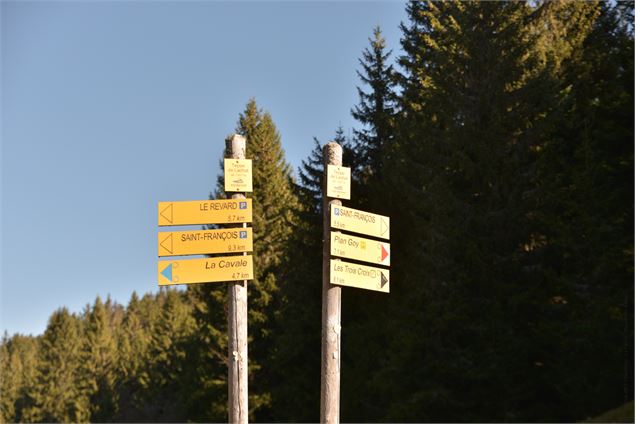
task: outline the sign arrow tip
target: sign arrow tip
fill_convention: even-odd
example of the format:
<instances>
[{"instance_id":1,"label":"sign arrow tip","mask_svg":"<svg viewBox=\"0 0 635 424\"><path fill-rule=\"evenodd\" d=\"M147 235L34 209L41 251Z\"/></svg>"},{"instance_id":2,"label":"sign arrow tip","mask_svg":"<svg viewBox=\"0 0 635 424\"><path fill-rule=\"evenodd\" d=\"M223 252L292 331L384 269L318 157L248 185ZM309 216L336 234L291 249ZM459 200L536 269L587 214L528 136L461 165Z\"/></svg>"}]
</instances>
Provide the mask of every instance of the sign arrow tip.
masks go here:
<instances>
[{"instance_id":1,"label":"sign arrow tip","mask_svg":"<svg viewBox=\"0 0 635 424\"><path fill-rule=\"evenodd\" d=\"M167 267L166 266L162 272L161 270L161 275L162 275L171 282L172 282L172 263L170 263Z\"/></svg>"},{"instance_id":2,"label":"sign arrow tip","mask_svg":"<svg viewBox=\"0 0 635 424\"><path fill-rule=\"evenodd\" d=\"M389 253L386 249L382 243L381 246L381 259L382 263L389 255Z\"/></svg>"},{"instance_id":3,"label":"sign arrow tip","mask_svg":"<svg viewBox=\"0 0 635 424\"><path fill-rule=\"evenodd\" d=\"M160 215L170 223L174 222L173 221L173 206L171 202L170 204L163 209L160 213Z\"/></svg>"}]
</instances>

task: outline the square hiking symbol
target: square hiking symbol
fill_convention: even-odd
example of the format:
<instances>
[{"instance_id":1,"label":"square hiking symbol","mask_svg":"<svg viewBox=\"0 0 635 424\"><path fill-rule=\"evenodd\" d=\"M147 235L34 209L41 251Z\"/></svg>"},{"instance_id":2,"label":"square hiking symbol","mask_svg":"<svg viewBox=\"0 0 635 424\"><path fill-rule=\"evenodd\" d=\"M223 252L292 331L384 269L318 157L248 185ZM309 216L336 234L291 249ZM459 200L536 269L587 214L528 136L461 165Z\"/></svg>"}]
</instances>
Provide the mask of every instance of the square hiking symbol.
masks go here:
<instances>
[{"instance_id":1,"label":"square hiking symbol","mask_svg":"<svg viewBox=\"0 0 635 424\"><path fill-rule=\"evenodd\" d=\"M247 202L239 202L239 209L244 210L242 209L247 209Z\"/></svg>"},{"instance_id":2,"label":"square hiking symbol","mask_svg":"<svg viewBox=\"0 0 635 424\"><path fill-rule=\"evenodd\" d=\"M334 208L334 215L339 216L339 208Z\"/></svg>"},{"instance_id":3,"label":"square hiking symbol","mask_svg":"<svg viewBox=\"0 0 635 424\"><path fill-rule=\"evenodd\" d=\"M240 231L239 234L240 239L246 239L247 237L247 231Z\"/></svg>"}]
</instances>

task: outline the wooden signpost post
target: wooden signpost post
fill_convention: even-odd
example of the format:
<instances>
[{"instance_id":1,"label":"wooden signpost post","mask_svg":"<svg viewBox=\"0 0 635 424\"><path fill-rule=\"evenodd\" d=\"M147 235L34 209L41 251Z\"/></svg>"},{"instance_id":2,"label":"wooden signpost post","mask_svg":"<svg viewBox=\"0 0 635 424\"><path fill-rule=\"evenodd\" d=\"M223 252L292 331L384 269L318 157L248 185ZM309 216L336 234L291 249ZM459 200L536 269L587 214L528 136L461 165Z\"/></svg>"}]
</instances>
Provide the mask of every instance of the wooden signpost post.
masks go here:
<instances>
[{"instance_id":1,"label":"wooden signpost post","mask_svg":"<svg viewBox=\"0 0 635 424\"><path fill-rule=\"evenodd\" d=\"M253 240L252 229L246 225L252 222L252 199L246 199L245 192L252 192L252 161L245 159L246 141L244 137L234 134L226 139L225 178L225 190L230 199L162 202L158 203L158 226L213 224L225 224L227 228L208 230L165 232L158 232L158 257L170 256L201 255L229 253L235 255L188 259L159 260L157 270L158 286L220 282L228 282L229 297L228 318L228 385L229 423L248 423L247 344L247 280L254 279L253 256L246 253L253 251Z\"/></svg>"},{"instance_id":2,"label":"wooden signpost post","mask_svg":"<svg viewBox=\"0 0 635 424\"><path fill-rule=\"evenodd\" d=\"M353 232L372 237L388 240L390 235L390 221L388 217L342 206L340 199L350 199L350 168L342 167L342 149L339 144L332 142L323 147L323 160L325 173L323 192L323 241L322 315L321 402L320 419L322 423L339 423L341 335L341 286L345 286L390 293L390 279L388 269L341 260L332 256L384 266L390 266L390 244L386 242L352 235L343 232Z\"/></svg>"},{"instance_id":3,"label":"wooden signpost post","mask_svg":"<svg viewBox=\"0 0 635 424\"><path fill-rule=\"evenodd\" d=\"M228 390L229 422L246 424L248 420L248 337L247 279L240 279L231 282L228 287L229 300L228 317ZM251 160L245 160L246 150L246 139L242 136L235 134L226 138L225 159L225 191L230 198L239 201L246 198L245 192L252 191L252 173ZM246 223L238 224L246 229Z\"/></svg>"},{"instance_id":4,"label":"wooden signpost post","mask_svg":"<svg viewBox=\"0 0 635 424\"><path fill-rule=\"evenodd\" d=\"M350 184L342 186L340 181L328 172L332 164L340 168L342 164L342 149L339 144L332 142L325 145L323 149L323 162L326 173L323 190L323 235L322 302L321 381L321 402L320 419L321 423L339 423L341 332L341 287L330 283L330 238L329 211L331 207L341 206L341 201L329 197L327 193L336 194L342 197L350 198ZM337 185L338 189L333 188Z\"/></svg>"}]
</instances>

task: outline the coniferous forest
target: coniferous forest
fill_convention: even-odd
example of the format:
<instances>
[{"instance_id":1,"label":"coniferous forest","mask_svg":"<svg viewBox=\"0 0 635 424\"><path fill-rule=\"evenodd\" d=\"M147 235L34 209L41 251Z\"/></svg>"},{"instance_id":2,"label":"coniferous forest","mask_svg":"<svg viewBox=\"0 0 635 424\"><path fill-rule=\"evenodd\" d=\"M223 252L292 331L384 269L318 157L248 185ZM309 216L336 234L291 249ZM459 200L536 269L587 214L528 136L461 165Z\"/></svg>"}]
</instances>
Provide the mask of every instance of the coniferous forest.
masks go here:
<instances>
[{"instance_id":1,"label":"coniferous forest","mask_svg":"<svg viewBox=\"0 0 635 424\"><path fill-rule=\"evenodd\" d=\"M532 2L408 2L400 46L388 46L379 28L369 28L369 43L358 59L359 100L350 110L358 125L349 137L334 124L333 139L344 147L344 165L353 168L352 207L391 216L391 294L346 288L342 290L341 420L361 422L578 422L633 401L633 2ZM61 307L51 315L45 332L39 336L4 335L0 348L1 422L170 422L227 420L227 286L215 283L133 294L126 306L99 297L78 314ZM251 99L238 117L236 131L248 137L247 157L253 159L254 243L255 279L249 283L249 405L251 421L319 421L320 379L322 226L321 191L323 140L305 140L315 147L295 173L288 164L273 117ZM210 198L222 198L222 184L210 181Z\"/></svg>"}]
</instances>

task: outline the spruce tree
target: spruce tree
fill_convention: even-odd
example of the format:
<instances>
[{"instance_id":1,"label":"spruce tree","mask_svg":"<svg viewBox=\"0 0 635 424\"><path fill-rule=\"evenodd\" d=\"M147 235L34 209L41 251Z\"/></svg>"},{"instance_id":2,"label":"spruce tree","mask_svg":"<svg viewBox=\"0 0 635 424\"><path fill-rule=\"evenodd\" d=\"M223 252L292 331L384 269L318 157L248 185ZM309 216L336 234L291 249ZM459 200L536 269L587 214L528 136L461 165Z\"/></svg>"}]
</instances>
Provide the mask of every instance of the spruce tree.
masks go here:
<instances>
[{"instance_id":1,"label":"spruce tree","mask_svg":"<svg viewBox=\"0 0 635 424\"><path fill-rule=\"evenodd\" d=\"M143 383L140 378L141 374L149 360L149 348L151 341L150 324L144 319L143 312L144 303L135 292L133 292L125 312L119 333L118 342L119 359L117 392L119 401L113 421L122 422L140 421L144 419L143 415L139 412L139 407L143 390Z\"/></svg>"},{"instance_id":2,"label":"spruce tree","mask_svg":"<svg viewBox=\"0 0 635 424\"><path fill-rule=\"evenodd\" d=\"M249 385L250 418L267 420L271 413L270 407L271 399L268 371L264 366L272 354L270 346L275 326L272 318L280 304L280 294L282 266L286 252L285 246L295 224L295 210L299 204L292 189L293 183L290 166L286 162L280 136L270 114L258 108L255 100L251 99L239 117L236 132L247 138L246 158L252 159L253 183L253 193L247 193L253 200L254 270L255 278L248 283ZM226 360L226 326L227 318L223 312L226 304L226 287L214 284L214 287L193 287L189 289L194 298L199 324L204 326L208 343L213 340L215 361ZM215 382L226 384L226 365L221 368L214 368ZM215 197L221 197L223 192L223 178L219 177ZM219 404L213 417L218 417L223 410Z\"/></svg>"},{"instance_id":3,"label":"spruce tree","mask_svg":"<svg viewBox=\"0 0 635 424\"><path fill-rule=\"evenodd\" d=\"M272 344L272 359L270 363L272 388L272 421L315 422L319 420L320 393L321 306L322 238L322 190L323 174L322 147L318 140L314 138L314 146L309 156L303 160L298 172L298 182L293 188L299 200L299 206L296 212L296 224L285 245L286 257L282 275L285 283L281 289L282 296L279 311L275 316L278 330Z\"/></svg>"},{"instance_id":4,"label":"spruce tree","mask_svg":"<svg viewBox=\"0 0 635 424\"><path fill-rule=\"evenodd\" d=\"M78 318L63 308L51 314L47 328L42 337L39 363L36 380L32 395L35 405L25 411L25 420L30 421L57 422L85 422L90 420L90 410L89 389L86 385L81 370L83 340L82 335L82 323Z\"/></svg>"},{"instance_id":5,"label":"spruce tree","mask_svg":"<svg viewBox=\"0 0 635 424\"><path fill-rule=\"evenodd\" d=\"M399 282L387 303L396 336L387 352L390 365L371 379L374 393L391 405L383 419L402 420L510 420L559 419L552 409L543 409L547 397L557 398L556 383L538 370L548 359L545 346L557 337L555 333L546 337L535 329L541 326L551 290L533 264L533 255L523 247L542 243L537 223L531 220L536 211L536 159L549 129L561 118L559 106L563 101L559 73L586 34L593 19L593 4L551 3L546 4L475 2L414 2L407 5L410 22L404 26L400 110L396 139L400 141L389 149L395 171L388 176L394 192L390 193L392 249L401 253L393 260L391 280ZM552 42L546 42L550 28L558 28ZM506 389L517 380L523 381L511 391Z\"/></svg>"},{"instance_id":6,"label":"spruce tree","mask_svg":"<svg viewBox=\"0 0 635 424\"><path fill-rule=\"evenodd\" d=\"M117 344L112 326L108 307L97 296L93 306L85 318L87 322L85 327L83 359L81 372L89 388L91 412L91 421L103 422L112 419L116 411L118 401L115 390L116 372L119 359L118 357Z\"/></svg>"},{"instance_id":7,"label":"spruce tree","mask_svg":"<svg viewBox=\"0 0 635 424\"><path fill-rule=\"evenodd\" d=\"M632 2L601 3L591 32L572 56L562 75L562 85L568 89L563 116L542 149L538 170L542 182L537 195L543 205L536 218L545 236L543 246L535 250L540 259L540 265L553 283L552 306L558 318L549 326L566 335L560 338L554 350L555 373L563 394L561 402L570 415L565 418L593 416L622 404L633 398L632 383L618 388L627 374L632 376L633 252L633 49ZM582 373L575 372L582 367L586 370Z\"/></svg>"},{"instance_id":8,"label":"spruce tree","mask_svg":"<svg viewBox=\"0 0 635 424\"><path fill-rule=\"evenodd\" d=\"M25 336L17 334L9 338L6 331L0 344L0 422L6 423L11 422L26 422L33 420L24 412L34 406L33 390L36 380L39 350L39 337Z\"/></svg>"},{"instance_id":9,"label":"spruce tree","mask_svg":"<svg viewBox=\"0 0 635 424\"><path fill-rule=\"evenodd\" d=\"M381 29L377 25L373 32L373 38L369 40L371 49L365 49L359 62L361 69L357 74L362 83L370 88L369 93L357 86L359 102L351 111L353 117L362 125L361 129L354 130L356 156L359 163L361 179L367 184L377 183L381 178L381 170L387 151L386 147L390 144L394 137L394 120L396 113L396 95L395 90L397 82L393 65L388 62L392 51L386 51L386 42L382 35Z\"/></svg>"}]
</instances>

